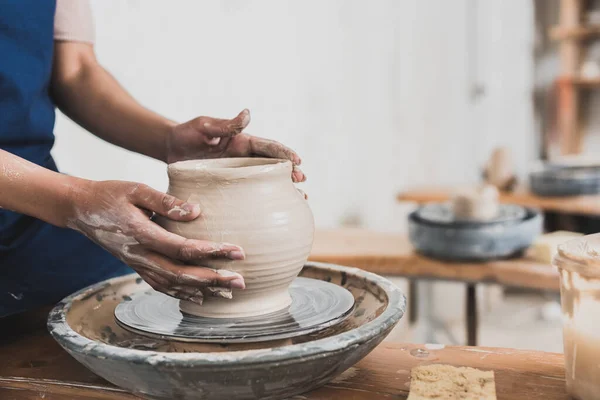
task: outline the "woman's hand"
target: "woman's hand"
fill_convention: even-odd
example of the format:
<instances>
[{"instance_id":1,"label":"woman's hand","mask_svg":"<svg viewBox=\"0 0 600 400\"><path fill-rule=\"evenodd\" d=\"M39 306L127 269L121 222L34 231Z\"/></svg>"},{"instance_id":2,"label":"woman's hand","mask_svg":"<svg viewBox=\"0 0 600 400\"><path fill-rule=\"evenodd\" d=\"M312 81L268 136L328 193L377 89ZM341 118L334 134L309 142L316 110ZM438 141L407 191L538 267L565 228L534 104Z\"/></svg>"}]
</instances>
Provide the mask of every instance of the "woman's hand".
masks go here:
<instances>
[{"instance_id":1,"label":"woman's hand","mask_svg":"<svg viewBox=\"0 0 600 400\"><path fill-rule=\"evenodd\" d=\"M250 121L250 115L249 110L245 109L232 119L220 119L208 117L199 117L185 123L174 126L167 136L167 162L172 163L178 161L193 159L202 159L228 157L257 157L278 158L290 160L294 166L292 176L293 182L302 182L307 178L298 167L301 162L300 157L292 150L278 142L250 135L242 132L248 125Z\"/></svg>"},{"instance_id":2,"label":"woman's hand","mask_svg":"<svg viewBox=\"0 0 600 400\"><path fill-rule=\"evenodd\" d=\"M201 264L203 259L211 258L244 259L244 253L241 248L232 244L188 239L169 232L150 220L150 214L155 213L177 221L191 221L202 215L198 205L190 204L141 184L121 181L107 181L99 182L78 180L71 192L72 211L68 215L66 226L79 231L103 247L132 268L148 283L156 290L171 296L201 304L204 295L210 295L231 298L231 288L242 289L246 287L242 276L231 271L217 270L195 266Z\"/></svg>"}]
</instances>

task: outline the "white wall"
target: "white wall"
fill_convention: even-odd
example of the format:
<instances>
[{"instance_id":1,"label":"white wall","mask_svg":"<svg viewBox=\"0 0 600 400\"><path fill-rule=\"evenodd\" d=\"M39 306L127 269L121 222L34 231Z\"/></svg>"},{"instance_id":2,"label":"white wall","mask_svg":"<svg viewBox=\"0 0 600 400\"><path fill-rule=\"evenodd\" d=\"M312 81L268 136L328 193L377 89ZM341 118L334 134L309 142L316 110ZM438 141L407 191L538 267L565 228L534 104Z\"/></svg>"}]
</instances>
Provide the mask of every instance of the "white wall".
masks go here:
<instances>
[{"instance_id":1,"label":"white wall","mask_svg":"<svg viewBox=\"0 0 600 400\"><path fill-rule=\"evenodd\" d=\"M96 20L98 58L144 105L181 122L199 115L230 117L246 106L251 109L253 120L248 132L282 141L300 152L309 181L305 185L319 227L334 226L348 213L359 213L367 225L379 229L395 229L401 225L401 210L393 201L397 190L420 184L471 182L478 178L478 169L496 144L510 145L515 151L515 160L521 173L534 154L533 119L530 102L533 26L531 3L522 1L446 0L328 0L283 1L279 0L160 1L156 0L97 0L93 2ZM56 126L57 144L54 153L63 171L94 179L125 179L145 182L159 189L166 189L165 165L104 144L60 116ZM487 88L485 98L474 104L468 95L474 78L480 79ZM477 5L475 30L469 28L468 14Z\"/></svg>"}]
</instances>

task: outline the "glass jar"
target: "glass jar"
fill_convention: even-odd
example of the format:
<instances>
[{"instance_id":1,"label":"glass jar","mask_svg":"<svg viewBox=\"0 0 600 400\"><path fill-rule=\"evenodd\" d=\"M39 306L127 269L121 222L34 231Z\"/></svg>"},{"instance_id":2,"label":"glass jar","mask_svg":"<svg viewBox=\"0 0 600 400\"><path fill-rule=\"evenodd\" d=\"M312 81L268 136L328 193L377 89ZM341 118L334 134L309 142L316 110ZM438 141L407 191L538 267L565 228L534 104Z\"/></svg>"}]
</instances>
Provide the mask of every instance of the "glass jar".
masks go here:
<instances>
[{"instance_id":1,"label":"glass jar","mask_svg":"<svg viewBox=\"0 0 600 400\"><path fill-rule=\"evenodd\" d=\"M554 258L553 263L560 271L560 287L563 318L563 333L566 381L568 394L579 400L600 400L600 234L595 234L573 240L559 246L558 253Z\"/></svg>"}]
</instances>

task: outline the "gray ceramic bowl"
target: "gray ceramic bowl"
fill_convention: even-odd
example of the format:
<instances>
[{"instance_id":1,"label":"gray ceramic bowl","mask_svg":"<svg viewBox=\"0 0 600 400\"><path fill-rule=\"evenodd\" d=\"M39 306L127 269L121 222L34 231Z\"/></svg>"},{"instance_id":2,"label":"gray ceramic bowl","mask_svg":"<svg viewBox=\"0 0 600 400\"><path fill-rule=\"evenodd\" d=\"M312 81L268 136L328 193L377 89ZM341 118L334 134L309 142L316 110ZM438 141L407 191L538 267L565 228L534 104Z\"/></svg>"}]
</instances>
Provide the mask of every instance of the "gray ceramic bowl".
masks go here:
<instances>
[{"instance_id":1,"label":"gray ceramic bowl","mask_svg":"<svg viewBox=\"0 0 600 400\"><path fill-rule=\"evenodd\" d=\"M545 164L529 174L531 191L539 196L552 197L587 195L594 195L600 193L600 166L568 166L554 165L550 163Z\"/></svg>"},{"instance_id":2,"label":"gray ceramic bowl","mask_svg":"<svg viewBox=\"0 0 600 400\"><path fill-rule=\"evenodd\" d=\"M90 370L116 385L143 397L160 399L281 399L300 394L323 385L353 365L379 344L402 317L406 306L405 298L399 289L386 279L358 269L318 263L307 263L300 276L329 281L344 287L354 295L356 305L351 317L338 325L316 333L282 341L228 345L183 343L143 337L122 329L115 323L113 313L116 306L123 298L148 287L137 275L130 275L95 284L64 299L50 313L48 324L49 331L62 347Z\"/></svg>"},{"instance_id":3,"label":"gray ceramic bowl","mask_svg":"<svg viewBox=\"0 0 600 400\"><path fill-rule=\"evenodd\" d=\"M525 209L527 214L521 219L517 221L481 223L437 223L420 218L417 210L409 215L409 239L417 251L427 256L440 259L454 261L482 261L509 257L520 253L530 246L534 239L542 233L543 221L541 214L533 209Z\"/></svg>"}]
</instances>

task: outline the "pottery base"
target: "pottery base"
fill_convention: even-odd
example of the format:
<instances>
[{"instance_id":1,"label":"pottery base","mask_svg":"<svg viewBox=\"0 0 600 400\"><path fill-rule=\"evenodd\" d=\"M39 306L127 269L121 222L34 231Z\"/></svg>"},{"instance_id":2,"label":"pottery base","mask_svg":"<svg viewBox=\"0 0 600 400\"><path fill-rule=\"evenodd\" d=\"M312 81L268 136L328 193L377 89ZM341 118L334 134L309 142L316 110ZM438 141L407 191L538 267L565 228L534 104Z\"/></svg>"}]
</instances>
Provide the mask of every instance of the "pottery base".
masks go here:
<instances>
[{"instance_id":1,"label":"pottery base","mask_svg":"<svg viewBox=\"0 0 600 400\"><path fill-rule=\"evenodd\" d=\"M348 290L337 285L319 280L298 277L290 286L292 304L283 310L255 317L237 318L213 318L190 315L181 311L178 300L152 290L136 294L122 301L115 309L115 320L123 328L150 338L167 338L177 341L211 343L239 343L260 342L293 338L322 330L336 325L345 320L353 310L354 298Z\"/></svg>"},{"instance_id":2,"label":"pottery base","mask_svg":"<svg viewBox=\"0 0 600 400\"><path fill-rule=\"evenodd\" d=\"M185 313L195 316L214 318L245 318L265 315L285 309L290 306L292 300L290 296L288 287L280 291L270 292L266 294L252 294L248 295L242 292L234 293L234 299L225 299L217 297L205 297L203 304L201 305L187 301L180 301L180 310Z\"/></svg>"}]
</instances>

